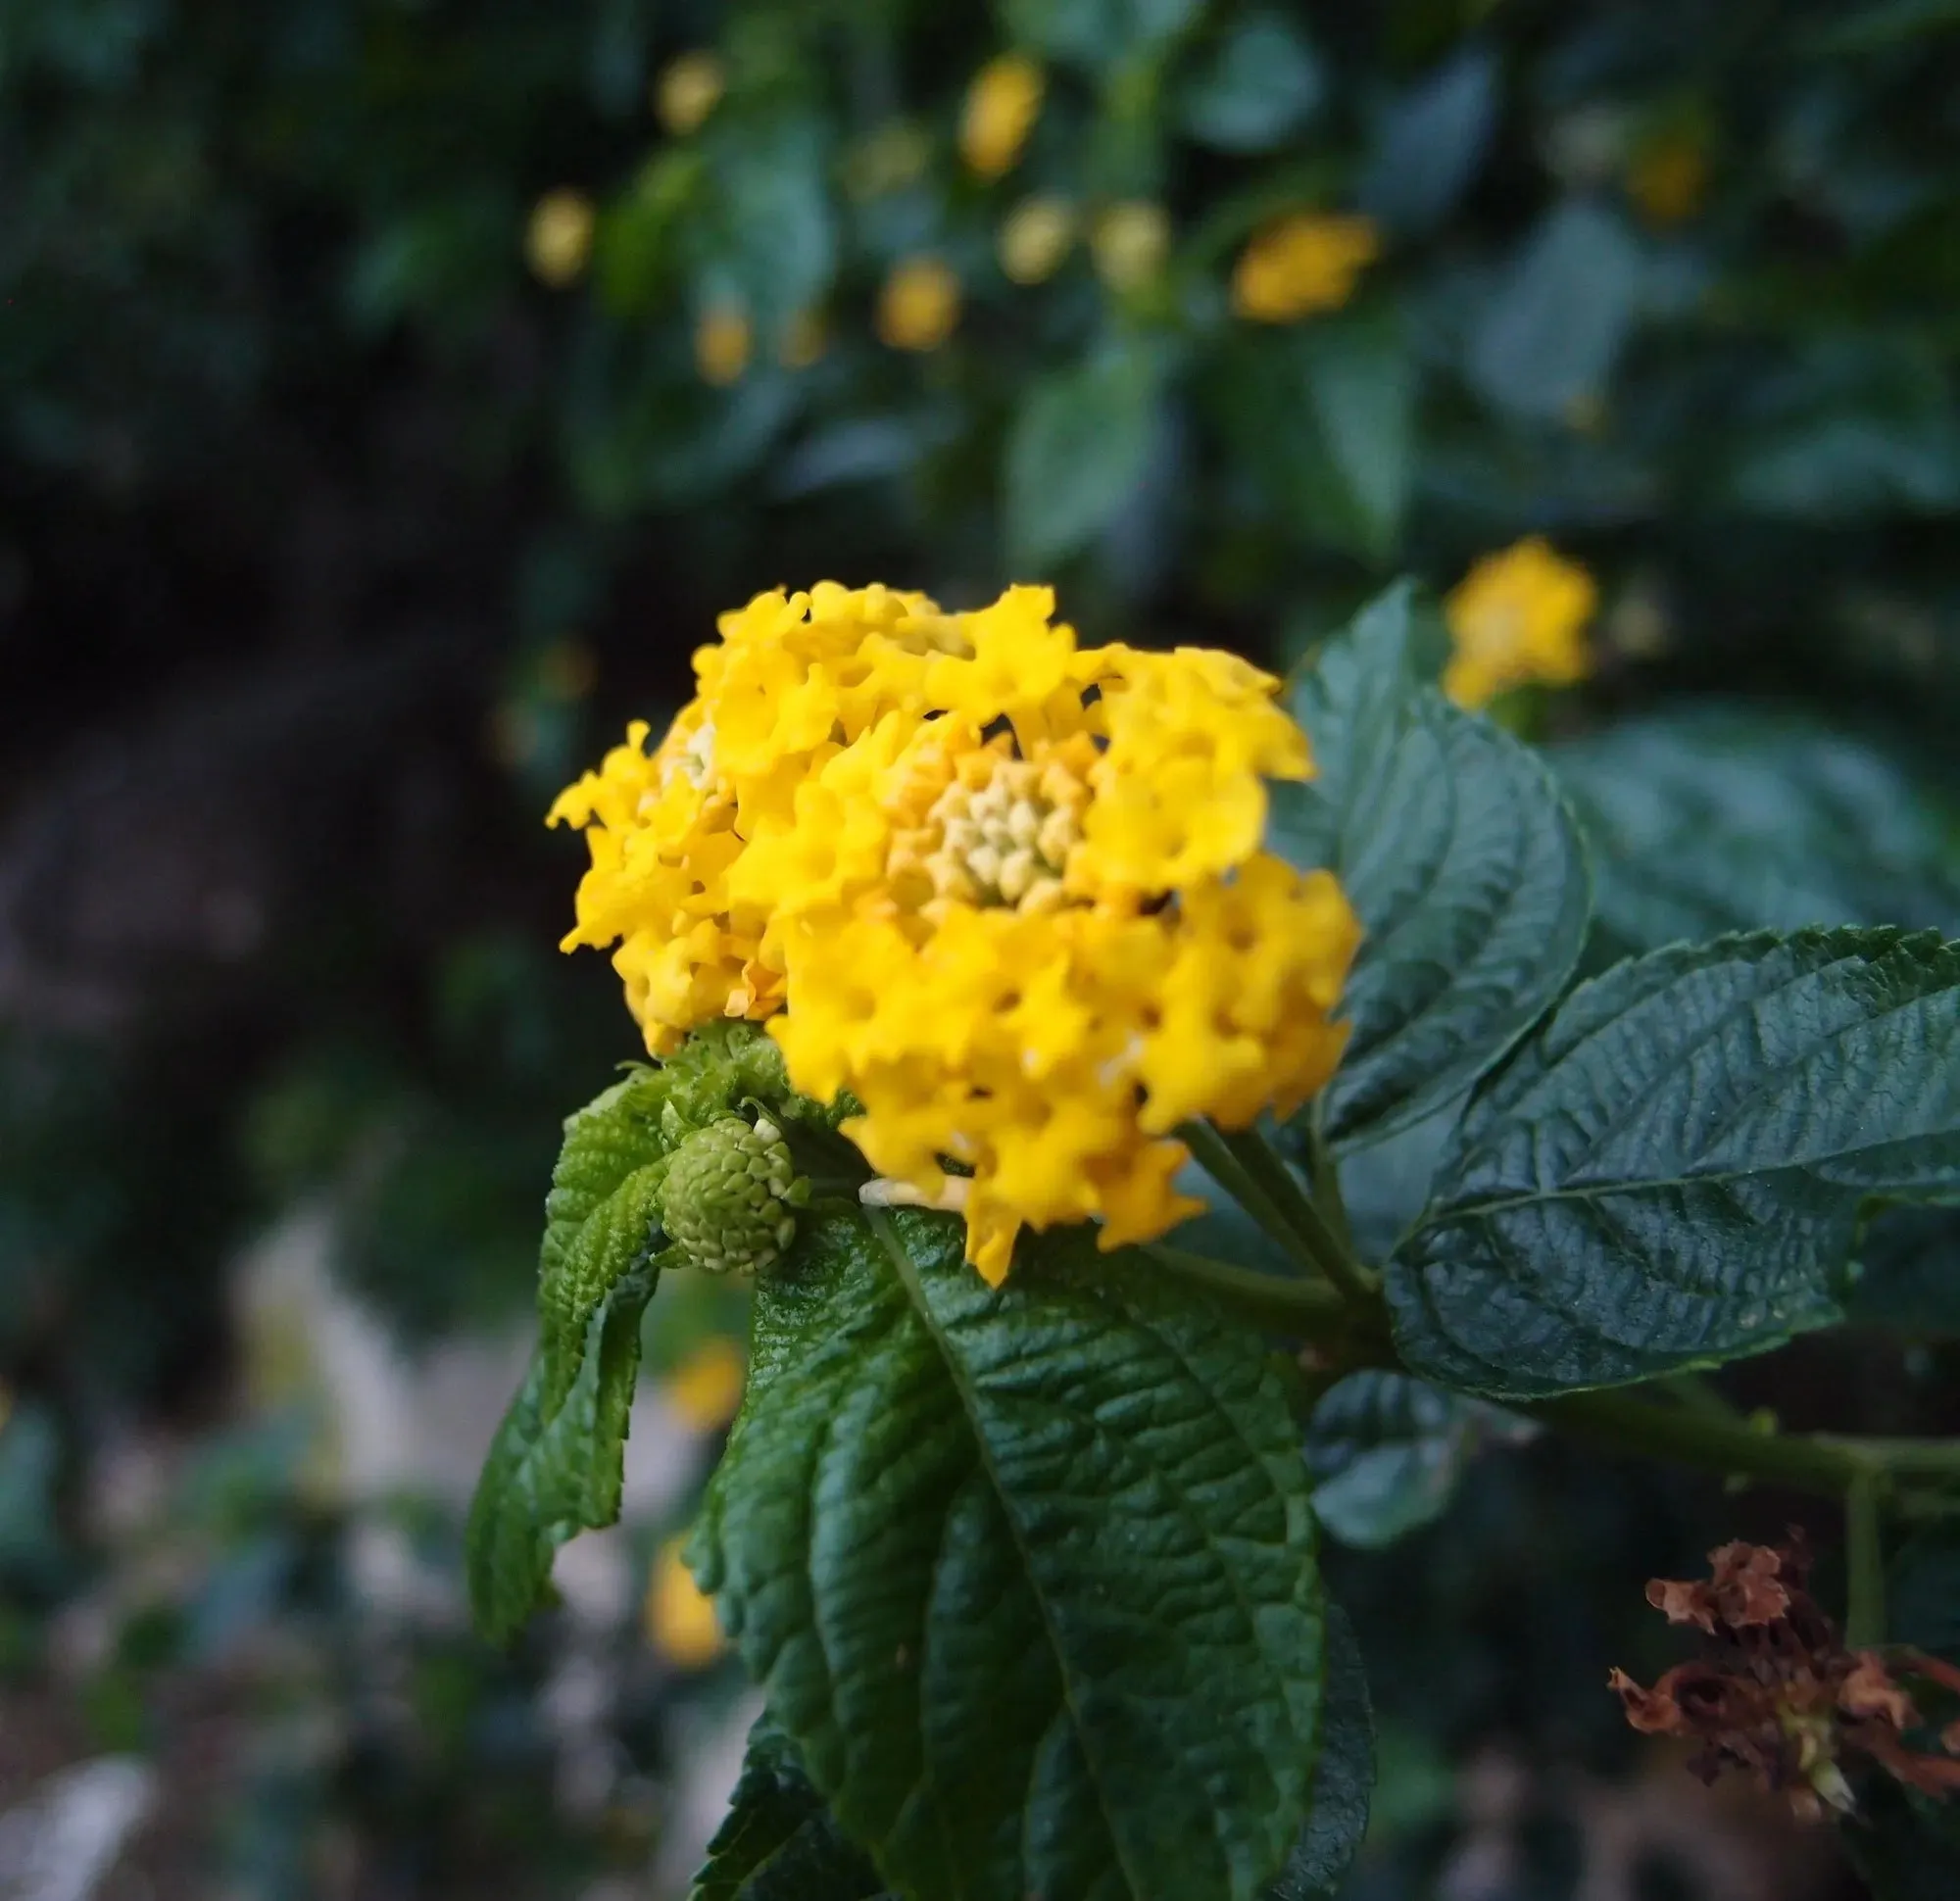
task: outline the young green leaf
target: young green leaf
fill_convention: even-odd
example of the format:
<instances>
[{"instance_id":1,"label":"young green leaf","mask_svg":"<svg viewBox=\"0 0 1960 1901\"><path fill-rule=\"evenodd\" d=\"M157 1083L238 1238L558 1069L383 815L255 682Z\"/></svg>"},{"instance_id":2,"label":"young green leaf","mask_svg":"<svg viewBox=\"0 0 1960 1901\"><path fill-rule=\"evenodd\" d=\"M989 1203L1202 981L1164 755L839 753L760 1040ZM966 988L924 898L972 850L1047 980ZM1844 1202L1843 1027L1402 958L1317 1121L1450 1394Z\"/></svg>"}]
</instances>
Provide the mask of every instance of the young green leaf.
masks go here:
<instances>
[{"instance_id":1,"label":"young green leaf","mask_svg":"<svg viewBox=\"0 0 1960 1901\"><path fill-rule=\"evenodd\" d=\"M864 1854L843 1836L798 1761L793 1743L765 1714L751 1730L742 1773L731 1797L730 1811L710 1845L707 1861L695 1877L689 1901L889 1901L884 1886Z\"/></svg>"},{"instance_id":2,"label":"young green leaf","mask_svg":"<svg viewBox=\"0 0 1960 1901\"><path fill-rule=\"evenodd\" d=\"M466 1566L473 1614L486 1636L501 1643L514 1636L544 1594L556 1547L578 1531L611 1524L617 1518L627 1425L640 1355L640 1319L659 1277L651 1256L659 1232L659 1193L666 1166L657 1125L667 1087L662 1072L638 1070L569 1119L547 1206L539 1288L540 1339L524 1383L505 1417L479 1479L466 1530Z\"/></svg>"},{"instance_id":3,"label":"young green leaf","mask_svg":"<svg viewBox=\"0 0 1960 1901\"><path fill-rule=\"evenodd\" d=\"M1376 1140L1413 1124L1463 1093L1540 1017L1562 990L1584 946L1589 885L1578 830L1540 759L1495 726L1462 712L1414 681L1412 652L1422 634L1411 590L1400 584L1376 600L1298 681L1293 705L1312 743L1317 774L1310 783L1274 788L1274 846L1295 863L1334 869L1366 931L1342 1006L1354 1029L1341 1066L1317 1109L1336 1144Z\"/></svg>"},{"instance_id":4,"label":"young green leaf","mask_svg":"<svg viewBox=\"0 0 1960 1901\"><path fill-rule=\"evenodd\" d=\"M1280 1381L1259 1343L1148 1267L1037 1246L996 1292L963 1264L958 1223L911 1213L814 1224L789 1272L765 1277L758 1292L752 1387L696 1532L697 1572L831 1810L900 1892L981 1901L1184 1901L1198 1895L1251 1901L1277 1873L1305 1821L1320 1714L1324 1627L1307 1488Z\"/></svg>"},{"instance_id":5,"label":"young green leaf","mask_svg":"<svg viewBox=\"0 0 1960 1901\"><path fill-rule=\"evenodd\" d=\"M1531 1423L1493 1407L1391 1371L1363 1370L1339 1381L1316 1404L1305 1438L1305 1457L1316 1480L1313 1504L1321 1525L1343 1543L1362 1549L1381 1549L1438 1517L1446 1509L1468 1463L1486 1443L1521 1443L1536 1432Z\"/></svg>"},{"instance_id":6,"label":"young green leaf","mask_svg":"<svg viewBox=\"0 0 1960 1901\"><path fill-rule=\"evenodd\" d=\"M1422 1376L1501 1399L1626 1382L1763 1350L1840 1316L1837 1298L1864 1196L1949 1199L1960 1190L1960 946L1888 928L1736 937L1632 959L1576 992L1514 1062L1472 1099L1424 1219L1391 1262L1386 1283L1402 1358Z\"/></svg>"},{"instance_id":7,"label":"young green leaf","mask_svg":"<svg viewBox=\"0 0 1960 1901\"><path fill-rule=\"evenodd\" d=\"M1269 1892L1268 1901L1330 1901L1366 1834L1375 1774L1374 1724L1363 1660L1350 1622L1338 1604L1328 1604L1325 1711L1312 1783L1309 1820L1283 1872Z\"/></svg>"},{"instance_id":8,"label":"young green leaf","mask_svg":"<svg viewBox=\"0 0 1960 1901\"><path fill-rule=\"evenodd\" d=\"M1597 924L1624 950L1639 951L1733 930L1845 923L1896 924L1960 934L1960 883L1936 802L1906 763L1870 743L1801 717L1732 707L1693 707L1636 718L1557 749L1551 756L1595 851Z\"/></svg>"}]
</instances>

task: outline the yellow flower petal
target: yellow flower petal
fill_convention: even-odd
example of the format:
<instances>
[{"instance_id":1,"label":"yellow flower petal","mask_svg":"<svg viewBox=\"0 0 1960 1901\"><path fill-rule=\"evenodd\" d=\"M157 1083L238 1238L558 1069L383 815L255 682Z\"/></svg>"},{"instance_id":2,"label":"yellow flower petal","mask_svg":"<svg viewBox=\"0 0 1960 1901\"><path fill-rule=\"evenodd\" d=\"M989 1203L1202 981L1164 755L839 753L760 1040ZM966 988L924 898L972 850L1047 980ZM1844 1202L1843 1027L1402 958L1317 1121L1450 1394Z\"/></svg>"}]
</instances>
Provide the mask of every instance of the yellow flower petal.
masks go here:
<instances>
[{"instance_id":1,"label":"yellow flower petal","mask_svg":"<svg viewBox=\"0 0 1960 1901\"><path fill-rule=\"evenodd\" d=\"M651 1644L669 1662L685 1671L699 1671L717 1661L728 1648L710 1600L698 1588L680 1554L685 1539L675 1538L665 1543L656 1557L644 1605L644 1622Z\"/></svg>"}]
</instances>

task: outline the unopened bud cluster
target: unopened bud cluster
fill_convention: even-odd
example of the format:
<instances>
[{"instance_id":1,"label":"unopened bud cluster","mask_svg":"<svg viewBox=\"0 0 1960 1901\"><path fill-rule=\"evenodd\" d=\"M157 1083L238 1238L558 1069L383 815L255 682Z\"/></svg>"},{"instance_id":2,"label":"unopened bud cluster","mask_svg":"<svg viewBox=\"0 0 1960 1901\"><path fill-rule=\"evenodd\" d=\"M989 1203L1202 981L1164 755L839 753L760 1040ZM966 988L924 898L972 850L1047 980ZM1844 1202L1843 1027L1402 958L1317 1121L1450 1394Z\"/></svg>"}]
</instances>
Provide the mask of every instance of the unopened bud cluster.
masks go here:
<instances>
[{"instance_id":1,"label":"unopened bud cluster","mask_svg":"<svg viewBox=\"0 0 1960 1901\"><path fill-rule=\"evenodd\" d=\"M776 1126L763 1118L752 1125L736 1115L719 1118L687 1136L673 1152L662 1194L662 1223L669 1239L693 1264L711 1274L754 1273L772 1265L791 1244L797 1228L794 1210L807 1194L807 1185L799 1180L790 1150Z\"/></svg>"}]
</instances>

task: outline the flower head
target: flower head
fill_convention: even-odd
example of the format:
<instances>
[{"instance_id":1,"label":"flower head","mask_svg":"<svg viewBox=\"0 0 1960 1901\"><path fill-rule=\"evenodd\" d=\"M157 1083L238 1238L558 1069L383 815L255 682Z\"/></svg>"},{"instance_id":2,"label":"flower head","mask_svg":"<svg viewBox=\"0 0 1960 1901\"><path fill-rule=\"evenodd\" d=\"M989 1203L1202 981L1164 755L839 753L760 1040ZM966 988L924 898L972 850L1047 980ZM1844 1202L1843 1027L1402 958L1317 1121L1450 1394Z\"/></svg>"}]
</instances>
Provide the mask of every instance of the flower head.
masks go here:
<instances>
[{"instance_id":1,"label":"flower head","mask_svg":"<svg viewBox=\"0 0 1960 1901\"><path fill-rule=\"evenodd\" d=\"M892 348L920 353L931 353L946 344L957 322L961 299L959 280L949 265L936 256L921 254L902 260L892 269L881 288L876 313L876 328L879 339Z\"/></svg>"},{"instance_id":2,"label":"flower head","mask_svg":"<svg viewBox=\"0 0 1960 1901\"><path fill-rule=\"evenodd\" d=\"M552 191L536 201L526 229L525 257L534 274L551 288L564 288L576 280L583 271L591 251L596 219L593 204L585 194L569 187Z\"/></svg>"},{"instance_id":3,"label":"flower head","mask_svg":"<svg viewBox=\"0 0 1960 1901\"><path fill-rule=\"evenodd\" d=\"M685 1671L703 1670L717 1661L728 1647L710 1599L698 1587L681 1555L684 1538L676 1536L663 1544L656 1556L643 1606L644 1626L655 1648L676 1668Z\"/></svg>"},{"instance_id":4,"label":"flower head","mask_svg":"<svg viewBox=\"0 0 1960 1901\"><path fill-rule=\"evenodd\" d=\"M982 178L993 180L1010 170L1018 158L1039 114L1045 90L1045 76L1041 66L1024 54L1011 52L999 56L979 70L968 91L959 127L959 152L970 170Z\"/></svg>"},{"instance_id":5,"label":"flower head","mask_svg":"<svg viewBox=\"0 0 1960 1901\"><path fill-rule=\"evenodd\" d=\"M718 388L730 385L740 379L748 365L753 345L753 330L748 316L739 306L720 302L706 309L698 319L694 340L697 368L704 381Z\"/></svg>"},{"instance_id":6,"label":"flower head","mask_svg":"<svg viewBox=\"0 0 1960 1901\"><path fill-rule=\"evenodd\" d=\"M1046 281L1062 263L1075 239L1076 218L1073 206L1064 198L1053 195L1038 195L1023 201L1004 220L997 237L997 249L1004 273L1016 284L1031 285Z\"/></svg>"},{"instance_id":7,"label":"flower head","mask_svg":"<svg viewBox=\"0 0 1960 1901\"><path fill-rule=\"evenodd\" d=\"M957 1196L967 1216L969 1256L992 1282L1004 1276L1020 1227L1098 1219L1105 1246L1156 1236L1194 1208L1170 1184L1188 1154L1173 1131L1197 1115L1243 1126L1267 1107L1285 1114L1325 1084L1346 1031L1331 1020L1358 929L1331 874L1298 872L1263 850L1267 779L1309 776L1306 737L1273 701L1274 680L1225 653L1079 647L1045 588L1013 588L988 609L950 615L919 595L823 585L799 596L764 595L721 620L722 642L696 655L698 695L651 756L644 726L558 803L553 816L585 826L592 853L570 945L619 943L614 961L656 1052L715 1015L767 1019L797 1091L862 1106L844 1127L877 1172L930 1201Z\"/></svg>"},{"instance_id":8,"label":"flower head","mask_svg":"<svg viewBox=\"0 0 1960 1901\"><path fill-rule=\"evenodd\" d=\"M1125 293L1143 288L1159 275L1171 243L1171 223L1164 207L1151 200L1125 200L1108 207L1098 218L1088 238L1092 260L1099 276L1114 291Z\"/></svg>"},{"instance_id":9,"label":"flower head","mask_svg":"<svg viewBox=\"0 0 1960 1901\"><path fill-rule=\"evenodd\" d=\"M1254 234L1242 253L1232 273L1232 308L1241 317L1268 323L1288 323L1348 303L1361 270L1379 255L1380 243L1374 224L1363 217L1300 213L1278 219Z\"/></svg>"},{"instance_id":10,"label":"flower head","mask_svg":"<svg viewBox=\"0 0 1960 1901\"><path fill-rule=\"evenodd\" d=\"M1587 569L1558 556L1542 538L1532 537L1478 561L1444 602L1453 653L1442 679L1445 693L1458 705L1476 709L1509 688L1532 682L1567 686L1585 677L1591 664L1584 634L1596 607L1596 588Z\"/></svg>"},{"instance_id":11,"label":"flower head","mask_svg":"<svg viewBox=\"0 0 1960 1901\"><path fill-rule=\"evenodd\" d=\"M713 52L697 49L677 57L662 70L654 85L653 105L663 129L681 138L700 128L721 99L726 82L723 65Z\"/></svg>"}]
</instances>

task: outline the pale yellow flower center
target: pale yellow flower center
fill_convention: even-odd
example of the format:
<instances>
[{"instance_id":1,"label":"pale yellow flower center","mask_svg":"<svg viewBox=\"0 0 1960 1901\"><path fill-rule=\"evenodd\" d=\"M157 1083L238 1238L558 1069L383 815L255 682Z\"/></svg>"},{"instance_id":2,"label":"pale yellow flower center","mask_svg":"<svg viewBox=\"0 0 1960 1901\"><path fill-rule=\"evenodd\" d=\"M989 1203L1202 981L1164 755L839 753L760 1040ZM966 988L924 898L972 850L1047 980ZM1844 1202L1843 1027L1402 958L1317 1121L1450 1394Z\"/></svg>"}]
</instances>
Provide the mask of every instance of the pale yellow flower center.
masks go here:
<instances>
[{"instance_id":1,"label":"pale yellow flower center","mask_svg":"<svg viewBox=\"0 0 1960 1901\"><path fill-rule=\"evenodd\" d=\"M1083 836L1083 815L1090 797L1089 787L1063 759L1036 762L990 752L970 756L926 812L924 825L894 840L890 867L893 875L922 874L932 888L928 904L960 902L984 907L1010 907L1029 912L1049 911L1064 902L1063 880L1069 855Z\"/></svg>"}]
</instances>

